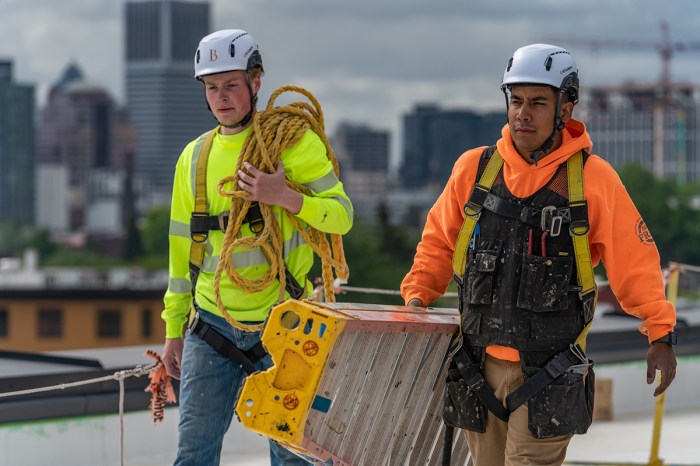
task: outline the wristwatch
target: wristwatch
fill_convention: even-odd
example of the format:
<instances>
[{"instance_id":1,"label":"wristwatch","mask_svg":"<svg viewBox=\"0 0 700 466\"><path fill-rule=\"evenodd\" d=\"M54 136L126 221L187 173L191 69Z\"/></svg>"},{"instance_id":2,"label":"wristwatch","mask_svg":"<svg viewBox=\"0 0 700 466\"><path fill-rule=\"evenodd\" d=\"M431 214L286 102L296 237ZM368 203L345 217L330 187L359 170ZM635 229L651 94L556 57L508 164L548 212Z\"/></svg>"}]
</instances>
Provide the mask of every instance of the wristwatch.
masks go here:
<instances>
[{"instance_id":1,"label":"wristwatch","mask_svg":"<svg viewBox=\"0 0 700 466\"><path fill-rule=\"evenodd\" d=\"M672 346L673 346L677 344L677 333L672 331L666 335L653 341L652 340L652 344L659 343L666 343Z\"/></svg>"}]
</instances>

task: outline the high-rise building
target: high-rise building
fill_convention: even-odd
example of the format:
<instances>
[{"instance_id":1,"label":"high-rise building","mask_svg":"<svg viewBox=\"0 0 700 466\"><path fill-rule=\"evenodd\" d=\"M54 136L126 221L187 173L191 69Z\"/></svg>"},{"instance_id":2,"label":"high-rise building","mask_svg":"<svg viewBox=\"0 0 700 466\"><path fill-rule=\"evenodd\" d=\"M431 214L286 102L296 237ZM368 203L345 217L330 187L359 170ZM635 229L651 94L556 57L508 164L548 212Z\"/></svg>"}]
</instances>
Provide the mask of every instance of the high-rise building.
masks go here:
<instances>
[{"instance_id":1,"label":"high-rise building","mask_svg":"<svg viewBox=\"0 0 700 466\"><path fill-rule=\"evenodd\" d=\"M37 224L54 232L67 231L86 231L88 212L92 204L101 199L87 188L106 178L122 176L128 159L134 152L135 138L134 129L127 121L125 111L117 106L105 88L84 78L82 71L74 62L68 66L59 80L50 87L46 105L41 111L37 131L37 164L39 176L45 181L38 187ZM116 217L103 225L120 222ZM117 228L112 231L118 235L122 229ZM49 179L50 174L64 173ZM65 185L59 186L61 180Z\"/></svg>"},{"instance_id":2,"label":"high-rise building","mask_svg":"<svg viewBox=\"0 0 700 466\"><path fill-rule=\"evenodd\" d=\"M138 132L138 145L136 161L136 171L150 180L156 190L170 192L176 162L185 145L202 133L214 127L216 123L206 106L202 85L193 78L193 58L200 39L209 33L209 4L205 2L160 0L127 1L125 15L126 101L130 119Z\"/></svg>"},{"instance_id":3,"label":"high-rise building","mask_svg":"<svg viewBox=\"0 0 700 466\"><path fill-rule=\"evenodd\" d=\"M574 114L585 122L594 144L594 151L618 169L627 164L639 164L654 172L655 176L672 178L682 182L700 180L700 172L700 89L693 85L675 84L666 89L656 86L629 84L621 87L596 87L582 91L581 108L576 110Z\"/></svg>"},{"instance_id":4,"label":"high-rise building","mask_svg":"<svg viewBox=\"0 0 700 466\"><path fill-rule=\"evenodd\" d=\"M34 120L35 90L33 85L18 84L13 79L13 64L11 60L0 60L0 219L26 225L34 225L35 191L35 161Z\"/></svg>"},{"instance_id":5,"label":"high-rise building","mask_svg":"<svg viewBox=\"0 0 700 466\"><path fill-rule=\"evenodd\" d=\"M478 114L465 109L444 110L433 104L417 106L412 113L403 116L403 161L400 170L400 184L407 188L416 188L429 187L440 191L450 176L454 163L466 150L483 145L494 144L500 137L500 131L506 121L506 113L494 113Z\"/></svg>"},{"instance_id":6,"label":"high-rise building","mask_svg":"<svg viewBox=\"0 0 700 466\"><path fill-rule=\"evenodd\" d=\"M346 192L352 201L356 216L372 219L376 216L379 204L386 201L388 181L389 131L374 129L365 126L342 123L334 135L332 145L341 166L341 178Z\"/></svg>"}]
</instances>

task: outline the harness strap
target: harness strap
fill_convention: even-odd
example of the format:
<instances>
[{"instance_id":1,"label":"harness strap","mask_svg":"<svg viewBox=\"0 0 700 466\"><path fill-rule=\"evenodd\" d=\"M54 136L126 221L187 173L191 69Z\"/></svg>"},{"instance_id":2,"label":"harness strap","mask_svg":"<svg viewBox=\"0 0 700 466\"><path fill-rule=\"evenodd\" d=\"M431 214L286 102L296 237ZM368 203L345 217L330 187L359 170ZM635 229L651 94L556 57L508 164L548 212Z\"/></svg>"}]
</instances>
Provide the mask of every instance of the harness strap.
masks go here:
<instances>
[{"instance_id":1,"label":"harness strap","mask_svg":"<svg viewBox=\"0 0 700 466\"><path fill-rule=\"evenodd\" d=\"M460 281L466 270L466 264L467 250L474 230L483 209L483 205L504 162L503 158L498 152L494 145L484 150L482 156L487 155L488 150L493 152L488 163L478 182L475 185L469 200L464 207L465 217L456 242L452 261L454 274Z\"/></svg>"},{"instance_id":2,"label":"harness strap","mask_svg":"<svg viewBox=\"0 0 700 466\"><path fill-rule=\"evenodd\" d=\"M496 397L493 391L485 380L479 366L474 362L470 353L462 345L453 356L453 360L469 390L473 392L482 402L486 408L500 419L505 422L509 420L510 411L504 407Z\"/></svg>"},{"instance_id":3,"label":"harness strap","mask_svg":"<svg viewBox=\"0 0 700 466\"><path fill-rule=\"evenodd\" d=\"M196 174L196 186L194 196L194 209L192 217L203 217L208 216L208 205L206 191L206 176L208 156L210 151L213 140L220 126L218 126L207 133L203 143L201 147L197 163ZM194 295L196 288L196 283L204 260L206 248L206 242L208 238L208 231L204 232L191 233L190 258L189 262L190 274L190 279L192 286L192 294Z\"/></svg>"},{"instance_id":4,"label":"harness strap","mask_svg":"<svg viewBox=\"0 0 700 466\"><path fill-rule=\"evenodd\" d=\"M248 350L242 350L229 340L209 325L200 320L198 312L190 326L190 330L208 344L221 355L228 358L238 365L249 375L256 371L254 364L267 355L261 341Z\"/></svg>"},{"instance_id":5,"label":"harness strap","mask_svg":"<svg viewBox=\"0 0 700 466\"><path fill-rule=\"evenodd\" d=\"M580 355L582 352L581 348L576 345L572 345L572 347L558 354L543 367L514 391L506 398L506 405L509 412L515 411L519 406L523 404L534 395L543 389L554 380L566 372L570 367L578 365L584 365L588 367L587 361L583 361Z\"/></svg>"},{"instance_id":6,"label":"harness strap","mask_svg":"<svg viewBox=\"0 0 700 466\"><path fill-rule=\"evenodd\" d=\"M298 282L290 271L285 261L284 265L285 269L285 290L289 293L290 297L296 300L299 300L303 298L306 292L305 288Z\"/></svg>"},{"instance_id":7,"label":"harness strap","mask_svg":"<svg viewBox=\"0 0 700 466\"><path fill-rule=\"evenodd\" d=\"M595 281L588 237L590 226L588 219L587 203L584 197L583 174L583 153L579 151L567 160L567 171L569 198L569 206L571 210L572 219L569 228L573 243L575 255L577 274L577 282L581 288L580 295L583 307L585 327L576 339L576 344L585 352L587 334L592 324L597 300L597 286Z\"/></svg>"},{"instance_id":8,"label":"harness strap","mask_svg":"<svg viewBox=\"0 0 700 466\"><path fill-rule=\"evenodd\" d=\"M190 234L203 234L212 231L220 231L225 232L227 228L229 220L229 211L222 211L219 215L195 216L191 217L190 222ZM258 234L262 231L264 223L258 202L252 202L246 215L243 224L248 223L252 232Z\"/></svg>"},{"instance_id":9,"label":"harness strap","mask_svg":"<svg viewBox=\"0 0 700 466\"><path fill-rule=\"evenodd\" d=\"M565 372L574 366L579 366L586 369L590 366L582 357L582 349L576 345L572 345L570 348L558 354L506 398L506 407L496 398L494 392L486 382L478 366L474 362L469 351L462 346L453 356L453 360L469 390L473 392L490 412L503 421L507 422L511 413Z\"/></svg>"},{"instance_id":10,"label":"harness strap","mask_svg":"<svg viewBox=\"0 0 700 466\"><path fill-rule=\"evenodd\" d=\"M539 209L512 202L497 196L495 194L489 193L486 197L483 208L498 215L509 218L518 220L529 225L547 230L552 234L552 229L556 234L551 236L557 236L562 224L571 222L571 213L569 207L554 208L553 206L543 209Z\"/></svg>"}]
</instances>

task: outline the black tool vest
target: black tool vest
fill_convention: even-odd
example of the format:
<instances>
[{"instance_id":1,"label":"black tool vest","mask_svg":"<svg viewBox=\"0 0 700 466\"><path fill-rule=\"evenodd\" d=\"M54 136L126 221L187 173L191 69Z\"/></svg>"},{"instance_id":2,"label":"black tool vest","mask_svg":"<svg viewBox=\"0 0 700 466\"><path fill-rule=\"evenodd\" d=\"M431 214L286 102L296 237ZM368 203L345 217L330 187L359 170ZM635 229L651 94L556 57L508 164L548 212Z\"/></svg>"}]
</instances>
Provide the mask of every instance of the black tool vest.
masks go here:
<instances>
[{"instance_id":1,"label":"black tool vest","mask_svg":"<svg viewBox=\"0 0 700 466\"><path fill-rule=\"evenodd\" d=\"M467 267L460 293L462 316L462 334L468 346L482 348L494 344L512 347L520 351L522 360L526 362L545 361L552 355L568 349L584 328L584 315L577 282L576 263L573 244L569 231L568 187L566 164L562 164L546 185L528 198L518 198L509 191L503 179L502 168L492 187L467 253ZM479 180L493 151L488 149L482 156L476 179Z\"/></svg>"}]
</instances>

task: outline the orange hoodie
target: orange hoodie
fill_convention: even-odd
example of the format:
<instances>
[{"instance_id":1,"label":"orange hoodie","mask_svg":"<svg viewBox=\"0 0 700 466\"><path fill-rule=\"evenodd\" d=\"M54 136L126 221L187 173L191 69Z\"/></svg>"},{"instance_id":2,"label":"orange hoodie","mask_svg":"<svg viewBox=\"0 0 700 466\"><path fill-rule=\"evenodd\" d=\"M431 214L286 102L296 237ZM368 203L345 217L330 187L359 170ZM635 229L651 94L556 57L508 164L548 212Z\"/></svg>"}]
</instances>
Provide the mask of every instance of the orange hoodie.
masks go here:
<instances>
[{"instance_id":1,"label":"orange hoodie","mask_svg":"<svg viewBox=\"0 0 700 466\"><path fill-rule=\"evenodd\" d=\"M584 166L584 191L587 202L590 227L589 240L594 267L602 259L607 272L611 288L625 311L643 320L638 330L647 336L650 342L671 332L675 324L675 308L666 300L658 251L641 217L614 169L600 157L591 155ZM452 253L464 218L463 207L468 200L474 186L479 160L484 147L466 151L457 161L444 190L430 211L414 260L413 266L402 282L401 290L405 303L416 297L427 305L444 294L452 278ZM505 162L503 168L504 181L513 195L522 198L532 195L547 183L560 165L572 155L582 149L590 153L592 143L583 122L571 119L563 130L561 146L532 165L522 158L515 148L507 124L502 131L502 138L497 141L497 147ZM499 358L514 361L520 360L516 349L494 345L487 348L487 353Z\"/></svg>"}]
</instances>

